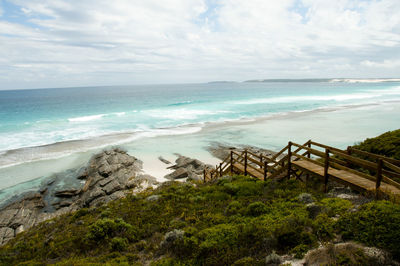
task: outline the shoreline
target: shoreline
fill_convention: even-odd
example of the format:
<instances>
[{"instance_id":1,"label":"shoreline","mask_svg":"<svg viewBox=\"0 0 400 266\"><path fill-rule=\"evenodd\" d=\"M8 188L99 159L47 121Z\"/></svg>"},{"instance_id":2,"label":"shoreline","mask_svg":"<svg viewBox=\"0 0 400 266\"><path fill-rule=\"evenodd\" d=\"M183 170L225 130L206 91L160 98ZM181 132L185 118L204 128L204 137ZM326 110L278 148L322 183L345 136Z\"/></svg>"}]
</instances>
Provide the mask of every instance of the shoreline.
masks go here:
<instances>
[{"instance_id":1,"label":"shoreline","mask_svg":"<svg viewBox=\"0 0 400 266\"><path fill-rule=\"evenodd\" d=\"M173 162L176 158L175 153L196 158L208 164L214 165L221 162L207 151L207 147L214 142L235 146L245 144L270 150L277 151L286 145L289 140L302 143L310 139L337 147L342 148L357 141L397 128L400 120L395 114L400 111L400 105L397 101L384 104L374 105L343 106L339 108L328 108L299 112L282 113L278 115L262 117L256 119L213 123L205 123L201 130L190 134L151 136L119 145L131 155L140 158L143 162L143 169L145 173L156 177L160 181L164 181L163 177L171 172L166 167L157 157L161 156ZM96 147L82 151L73 151L69 154L63 155L58 158L43 158L30 162L22 162L17 165L0 168L0 179L2 183L0 187L0 201L22 191L26 191L33 187L37 187L41 180L53 174L75 168L90 159L92 155L105 149L118 146L111 143L100 148ZM30 148L30 154L36 155L40 152L49 147L57 151L57 147L70 145L70 142L42 147ZM89 140L95 144L97 140ZM83 142L77 141L76 146ZM318 124L318 130L314 129Z\"/></svg>"},{"instance_id":2,"label":"shoreline","mask_svg":"<svg viewBox=\"0 0 400 266\"><path fill-rule=\"evenodd\" d=\"M400 103L397 99L392 101L384 101L377 103L369 103L345 105L329 106L308 110L281 112L255 117L245 117L220 121L203 122L179 125L175 127L158 128L147 131L117 132L112 134L100 135L95 137L84 139L69 140L42 145L26 147L0 151L0 169L16 166L26 163L30 163L45 160L60 159L75 153L95 151L104 148L123 145L143 139L156 138L166 136L173 136L195 134L201 134L211 130L215 130L226 127L235 126L252 125L270 120L285 119L290 119L315 113L333 112L342 110L355 109L372 106L381 106L393 104L395 105Z\"/></svg>"}]
</instances>

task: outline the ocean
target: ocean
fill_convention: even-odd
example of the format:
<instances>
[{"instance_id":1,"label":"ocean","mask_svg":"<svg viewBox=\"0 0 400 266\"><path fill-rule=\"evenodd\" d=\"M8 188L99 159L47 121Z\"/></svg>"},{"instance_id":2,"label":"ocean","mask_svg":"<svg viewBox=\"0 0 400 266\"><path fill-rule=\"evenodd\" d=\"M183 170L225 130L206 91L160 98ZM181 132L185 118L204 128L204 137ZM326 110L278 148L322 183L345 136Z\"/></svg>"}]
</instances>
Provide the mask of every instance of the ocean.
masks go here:
<instances>
[{"instance_id":1,"label":"ocean","mask_svg":"<svg viewBox=\"0 0 400 266\"><path fill-rule=\"evenodd\" d=\"M205 148L215 142L221 142L233 145L242 143L256 145L277 150L290 140L316 138L329 144L344 147L364 138L399 128L400 80L369 80L337 79L332 80L279 80L244 82L217 82L201 84L149 85L69 88L0 91L0 200L14 194L37 187L49 175L75 167L83 165L94 152L109 146L121 146L140 159L144 158L145 166L152 175L162 175L165 171L156 169L164 167L156 158L160 155L173 159L173 153L177 152L198 157L215 164Z\"/></svg>"}]
</instances>

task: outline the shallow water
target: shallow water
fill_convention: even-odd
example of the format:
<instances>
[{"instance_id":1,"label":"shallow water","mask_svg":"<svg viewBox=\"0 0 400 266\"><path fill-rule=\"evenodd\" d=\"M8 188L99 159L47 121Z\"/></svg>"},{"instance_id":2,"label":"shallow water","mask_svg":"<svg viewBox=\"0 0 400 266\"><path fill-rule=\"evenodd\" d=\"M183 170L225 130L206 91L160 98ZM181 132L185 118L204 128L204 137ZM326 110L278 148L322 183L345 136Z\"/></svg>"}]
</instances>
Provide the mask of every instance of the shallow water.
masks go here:
<instances>
[{"instance_id":1,"label":"shallow water","mask_svg":"<svg viewBox=\"0 0 400 266\"><path fill-rule=\"evenodd\" d=\"M131 89L124 87L114 95L103 87L99 96L94 88L87 89L95 95L94 100L99 106L92 105L87 106L72 96L77 102L66 103L48 117L44 117L44 109L51 110L51 101L57 93L52 90L38 91L47 106L34 107L28 115L23 102L18 109L15 104L7 113L21 112L5 119L1 117L0 135L2 151L0 155L0 201L22 191L38 187L41 181L51 174L84 165L93 154L106 147L117 145L122 146L131 154L143 160L145 171L161 180L169 171L165 169L166 165L158 160L158 155L174 162L177 153L198 158L208 163L215 165L219 160L211 157L205 148L213 142L222 142L231 145L244 143L278 151L290 140L302 143L310 139L342 148L362 140L399 127L400 95L400 84L395 82L371 84L302 82L298 83L246 84L239 83L217 84L179 85L167 94L158 86L151 94L155 100L137 88ZM134 108L126 103L126 98L143 93L148 98L134 99L136 110L129 113L126 108ZM124 98L117 104L119 98L110 101L111 107L104 103L107 94ZM28 92L34 96L31 105L38 104L40 97L33 91ZM2 105L0 114L4 115L6 108ZM43 119L51 121L28 124ZM148 124L137 124L139 120ZM64 130L63 136L58 134ZM85 97L90 97L87 91ZM12 95L16 92L6 92ZM150 90L155 88L145 87Z\"/></svg>"}]
</instances>

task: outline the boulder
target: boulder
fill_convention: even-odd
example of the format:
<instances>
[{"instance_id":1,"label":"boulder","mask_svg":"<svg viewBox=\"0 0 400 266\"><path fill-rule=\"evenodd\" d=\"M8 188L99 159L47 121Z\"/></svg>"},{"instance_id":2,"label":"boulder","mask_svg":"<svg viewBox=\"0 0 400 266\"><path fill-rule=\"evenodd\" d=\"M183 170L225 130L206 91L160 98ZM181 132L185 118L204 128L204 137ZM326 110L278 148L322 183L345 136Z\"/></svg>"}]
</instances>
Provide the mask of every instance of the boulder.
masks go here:
<instances>
[{"instance_id":1,"label":"boulder","mask_svg":"<svg viewBox=\"0 0 400 266\"><path fill-rule=\"evenodd\" d=\"M172 173L165 176L166 179L172 179L170 180L180 179L188 177L188 173L187 169L183 168L179 168L173 172Z\"/></svg>"},{"instance_id":2,"label":"boulder","mask_svg":"<svg viewBox=\"0 0 400 266\"><path fill-rule=\"evenodd\" d=\"M3 227L1 228L0 229L0 245L1 245L7 242L14 237L14 230L11 228L7 227Z\"/></svg>"},{"instance_id":3,"label":"boulder","mask_svg":"<svg viewBox=\"0 0 400 266\"><path fill-rule=\"evenodd\" d=\"M65 190L60 190L55 192L54 195L57 197L68 197L66 198L72 197L78 194L79 194L79 189L67 189Z\"/></svg>"},{"instance_id":4,"label":"boulder","mask_svg":"<svg viewBox=\"0 0 400 266\"><path fill-rule=\"evenodd\" d=\"M272 266L276 266L280 265L281 261L281 257L274 252L271 253L271 254L266 257L265 261L265 265Z\"/></svg>"},{"instance_id":5,"label":"boulder","mask_svg":"<svg viewBox=\"0 0 400 266\"><path fill-rule=\"evenodd\" d=\"M183 230L173 229L175 230L166 233L162 242L161 243L161 248L164 249L168 249L172 247L176 242L178 240L179 240L183 239L184 233L184 231Z\"/></svg>"},{"instance_id":6,"label":"boulder","mask_svg":"<svg viewBox=\"0 0 400 266\"><path fill-rule=\"evenodd\" d=\"M113 181L107 184L103 189L108 195L113 193L114 192L122 189L123 188L120 183L116 180L113 180Z\"/></svg>"},{"instance_id":7,"label":"boulder","mask_svg":"<svg viewBox=\"0 0 400 266\"><path fill-rule=\"evenodd\" d=\"M159 195L153 195L146 198L146 200L150 202L157 201L162 197Z\"/></svg>"},{"instance_id":8,"label":"boulder","mask_svg":"<svg viewBox=\"0 0 400 266\"><path fill-rule=\"evenodd\" d=\"M311 194L307 193L302 193L297 197L298 199L298 201L303 202L301 203L308 204L314 202L314 201Z\"/></svg>"}]
</instances>

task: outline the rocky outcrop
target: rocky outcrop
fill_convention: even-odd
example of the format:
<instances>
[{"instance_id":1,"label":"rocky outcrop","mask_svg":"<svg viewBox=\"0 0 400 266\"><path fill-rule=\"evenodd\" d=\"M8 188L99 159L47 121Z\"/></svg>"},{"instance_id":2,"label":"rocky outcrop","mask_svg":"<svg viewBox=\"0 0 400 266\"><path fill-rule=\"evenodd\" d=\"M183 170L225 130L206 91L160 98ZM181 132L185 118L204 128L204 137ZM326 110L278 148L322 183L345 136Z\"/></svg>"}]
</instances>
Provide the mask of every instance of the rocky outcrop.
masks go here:
<instances>
[{"instance_id":1,"label":"rocky outcrop","mask_svg":"<svg viewBox=\"0 0 400 266\"><path fill-rule=\"evenodd\" d=\"M0 210L0 245L2 245L11 239L17 234L41 222L69 212L77 210L84 207L95 207L123 197L130 192L137 193L151 186L156 186L157 182L155 178L144 174L142 171L142 162L136 158L119 149L113 149L104 151L92 157L86 167L74 170L69 170L64 173L56 175L52 177L44 183L37 193L29 193L10 203Z\"/></svg>"},{"instance_id":2,"label":"rocky outcrop","mask_svg":"<svg viewBox=\"0 0 400 266\"><path fill-rule=\"evenodd\" d=\"M166 179L174 180L186 178L189 180L193 180L197 181L203 179L203 173L205 168L211 168L212 166L204 164L204 163L196 159L191 158L187 157L178 154L177 153L178 157L175 162L175 165L168 167L168 169L172 169L175 170L171 173L165 176Z\"/></svg>"},{"instance_id":3,"label":"rocky outcrop","mask_svg":"<svg viewBox=\"0 0 400 266\"><path fill-rule=\"evenodd\" d=\"M221 160L224 160L230 155L231 151L242 152L246 150L250 151L256 154L262 154L266 156L272 156L276 153L275 152L265 149L253 146L246 145L242 145L232 146L225 144L217 142L213 142L215 143L211 143L211 145L207 147L207 150L215 157Z\"/></svg>"}]
</instances>

